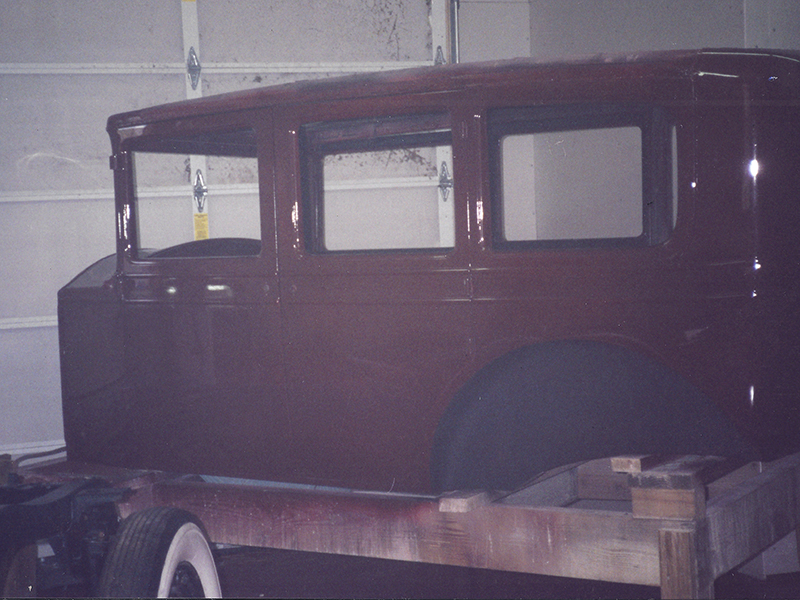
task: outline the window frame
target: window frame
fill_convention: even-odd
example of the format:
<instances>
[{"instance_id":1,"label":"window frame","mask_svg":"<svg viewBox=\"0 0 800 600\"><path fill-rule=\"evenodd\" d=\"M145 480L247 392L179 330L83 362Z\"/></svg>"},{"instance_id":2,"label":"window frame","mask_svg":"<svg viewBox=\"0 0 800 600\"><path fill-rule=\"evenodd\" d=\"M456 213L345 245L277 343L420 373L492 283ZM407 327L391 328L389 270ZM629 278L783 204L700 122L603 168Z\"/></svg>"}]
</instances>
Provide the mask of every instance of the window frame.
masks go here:
<instances>
[{"instance_id":1,"label":"window frame","mask_svg":"<svg viewBox=\"0 0 800 600\"><path fill-rule=\"evenodd\" d=\"M226 263L230 261L257 261L269 246L264 229L264 209L261 193L262 183L261 128L256 118L215 119L206 115L183 119L154 122L143 127L131 128L131 133L121 136L120 152L127 157L127 165L124 170L127 190L126 243L124 262L137 271L136 265L165 264L175 261L184 265ZM246 133L248 151L241 150L242 146L236 143L222 141L220 145L230 150L238 146L240 150L216 154L236 158L253 158L256 162L258 207L259 215L259 238L212 237L205 240L193 240L157 249L141 247L141 243L135 157L136 153L187 155L200 154L211 156L215 152L198 152L205 144L210 151L214 142L204 142L203 137L222 139L228 137L234 139L242 132ZM235 250L228 252L208 251L221 244L230 240ZM179 249L195 245L199 247L186 253ZM259 252L252 252L252 242L258 242ZM248 249L242 250L246 241Z\"/></svg>"},{"instance_id":2,"label":"window frame","mask_svg":"<svg viewBox=\"0 0 800 600\"><path fill-rule=\"evenodd\" d=\"M307 123L300 127L299 147L304 246L311 254L326 255L435 254L448 254L454 251L454 246L441 247L437 246L426 247L357 249L330 249L325 247L324 196L324 160L326 156L339 153L367 152L425 146L432 147L447 145L453 147L452 115L445 111L434 111L429 113L400 114L374 117ZM350 136L341 133L350 131Z\"/></svg>"},{"instance_id":3,"label":"window frame","mask_svg":"<svg viewBox=\"0 0 800 600\"><path fill-rule=\"evenodd\" d=\"M491 238L493 247L499 250L513 250L555 248L590 248L655 246L664 242L669 238L673 228L673 165L672 128L663 109L653 105L598 104L583 105L496 108L489 111L487 125L490 171L489 175L492 213ZM638 127L642 136L642 233L636 237L583 238L568 239L507 240L504 235L502 143L504 136L617 128L618 127Z\"/></svg>"}]
</instances>

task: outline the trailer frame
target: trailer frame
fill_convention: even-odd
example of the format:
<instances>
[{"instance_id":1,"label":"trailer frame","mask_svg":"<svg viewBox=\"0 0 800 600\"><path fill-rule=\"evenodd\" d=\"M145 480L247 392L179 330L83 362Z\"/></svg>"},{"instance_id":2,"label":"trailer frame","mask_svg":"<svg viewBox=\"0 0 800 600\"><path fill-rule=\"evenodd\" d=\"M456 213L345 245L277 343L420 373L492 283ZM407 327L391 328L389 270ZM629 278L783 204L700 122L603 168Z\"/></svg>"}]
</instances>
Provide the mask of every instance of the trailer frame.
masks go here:
<instances>
[{"instance_id":1,"label":"trailer frame","mask_svg":"<svg viewBox=\"0 0 800 600\"><path fill-rule=\"evenodd\" d=\"M114 502L121 518L153 506L179 507L199 517L213 543L326 553L488 569L661 587L662 598L712 598L715 578L741 566L798 528L800 453L769 463L744 463L715 457L683 456L677 457L629 456L583 462L550 471L514 493L468 491L432 496L349 490L124 469L67 461L22 469L16 474L28 483L85 491L88 482L105 481L107 492L98 496Z\"/></svg>"}]
</instances>

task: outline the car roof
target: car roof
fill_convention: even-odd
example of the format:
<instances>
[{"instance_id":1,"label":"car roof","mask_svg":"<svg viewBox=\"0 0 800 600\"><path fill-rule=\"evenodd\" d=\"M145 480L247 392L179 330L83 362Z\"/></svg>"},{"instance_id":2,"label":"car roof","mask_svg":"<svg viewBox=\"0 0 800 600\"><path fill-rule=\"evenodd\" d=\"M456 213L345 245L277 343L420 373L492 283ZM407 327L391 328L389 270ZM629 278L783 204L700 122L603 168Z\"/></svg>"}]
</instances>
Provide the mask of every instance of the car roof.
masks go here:
<instances>
[{"instance_id":1,"label":"car roof","mask_svg":"<svg viewBox=\"0 0 800 600\"><path fill-rule=\"evenodd\" d=\"M729 49L705 49L701 50L680 50L619 54L601 54L554 61L525 58L476 63L465 63L373 72L316 80L306 80L227 93L155 106L110 116L107 129L111 131L184 116L202 115L280 105L430 92L455 91L475 86L508 85L538 79L585 77L606 78L612 69L617 77L626 73L632 76L690 76L703 73L704 69L723 66L744 72L756 69L766 60L792 61L794 69L800 68L800 53L782 51Z\"/></svg>"}]
</instances>

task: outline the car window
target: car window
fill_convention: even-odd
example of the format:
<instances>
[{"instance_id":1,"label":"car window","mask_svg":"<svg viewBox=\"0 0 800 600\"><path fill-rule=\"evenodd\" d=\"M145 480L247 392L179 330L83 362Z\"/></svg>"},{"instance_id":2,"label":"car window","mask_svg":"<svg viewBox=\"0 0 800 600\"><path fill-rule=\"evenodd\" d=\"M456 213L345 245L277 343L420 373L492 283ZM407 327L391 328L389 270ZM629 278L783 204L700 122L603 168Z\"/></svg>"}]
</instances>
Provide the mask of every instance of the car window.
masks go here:
<instances>
[{"instance_id":1,"label":"car window","mask_svg":"<svg viewBox=\"0 0 800 600\"><path fill-rule=\"evenodd\" d=\"M633 111L618 110L584 114L568 111L562 114L533 110L501 111L491 126L494 157L493 187L497 217L494 238L499 243L589 244L598 243L658 243L672 223L672 178L665 180L673 166L671 156L672 139L669 129L657 126L651 114L641 109Z\"/></svg>"},{"instance_id":2,"label":"car window","mask_svg":"<svg viewBox=\"0 0 800 600\"><path fill-rule=\"evenodd\" d=\"M138 235L139 258L161 258L257 255L261 249L260 210L255 136L251 128L231 131L132 140L133 155L135 211Z\"/></svg>"},{"instance_id":3,"label":"car window","mask_svg":"<svg viewBox=\"0 0 800 600\"><path fill-rule=\"evenodd\" d=\"M302 150L304 193L308 245L317 252L434 249L452 247L454 243L454 213L452 207L452 148L448 117L444 115L413 116L314 124L304 127Z\"/></svg>"}]
</instances>

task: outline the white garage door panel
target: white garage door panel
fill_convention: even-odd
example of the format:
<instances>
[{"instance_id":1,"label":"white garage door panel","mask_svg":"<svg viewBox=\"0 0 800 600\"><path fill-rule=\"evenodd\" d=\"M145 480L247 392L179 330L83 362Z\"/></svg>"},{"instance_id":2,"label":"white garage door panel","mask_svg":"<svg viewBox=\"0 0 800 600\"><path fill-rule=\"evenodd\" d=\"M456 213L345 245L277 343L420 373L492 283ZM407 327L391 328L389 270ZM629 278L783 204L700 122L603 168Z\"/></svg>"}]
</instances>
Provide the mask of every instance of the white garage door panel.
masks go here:
<instances>
[{"instance_id":1,"label":"white garage door panel","mask_svg":"<svg viewBox=\"0 0 800 600\"><path fill-rule=\"evenodd\" d=\"M641 0L596 0L582 4L580 10L576 10L572 2L555 2L551 0L531 0L532 55L537 58L556 58L561 56L594 54L600 52L620 52L712 47L741 47L743 42L743 15L742 0L676 0L652 2L644 9ZM567 35L571 31L580 32L580 35Z\"/></svg>"},{"instance_id":2,"label":"white garage door panel","mask_svg":"<svg viewBox=\"0 0 800 600\"><path fill-rule=\"evenodd\" d=\"M45 449L49 446L58 445L63 436L62 420L60 406L60 389L57 328L53 327L0 331L0 407L3 417L0 421L0 437L4 451L25 451L24 444L31 444L30 450ZM30 361L30 355L33 350L37 356L37 361Z\"/></svg>"},{"instance_id":3,"label":"white garage door panel","mask_svg":"<svg viewBox=\"0 0 800 600\"><path fill-rule=\"evenodd\" d=\"M57 329L55 323L57 290L94 261L114 251L115 223L111 172L108 167L109 143L105 128L109 114L185 98L181 0L16 0L0 4L0 185L0 304L0 452L21 452L46 448L62 439Z\"/></svg>"},{"instance_id":4,"label":"white garage door panel","mask_svg":"<svg viewBox=\"0 0 800 600\"><path fill-rule=\"evenodd\" d=\"M56 314L56 291L98 259L115 251L115 222L113 199L86 201L34 202L0 204L0 223L13 223L14 227L2 227L0 238L0 256L14 256L14 261L0 261L0 304L5 314L17 317L51 316Z\"/></svg>"},{"instance_id":5,"label":"white garage door panel","mask_svg":"<svg viewBox=\"0 0 800 600\"><path fill-rule=\"evenodd\" d=\"M46 190L91 189L110 186L101 176L100 162L108 163L108 143L100 111L104 109L104 94L88 95L85 87L88 82L65 77L5 75L1 80L4 87L0 125L5 134L0 138L0 182L4 196L11 192ZM94 83L100 83L95 76Z\"/></svg>"},{"instance_id":6,"label":"white garage door panel","mask_svg":"<svg viewBox=\"0 0 800 600\"><path fill-rule=\"evenodd\" d=\"M4 75L0 79L3 90L0 100L0 126L4 134L0 139L0 200L8 200L9 194L23 192L111 189L113 185L108 163L110 144L105 130L107 117L113 113L182 98L184 87L181 77L165 75L78 75L74 76Z\"/></svg>"},{"instance_id":7,"label":"white garage door panel","mask_svg":"<svg viewBox=\"0 0 800 600\"><path fill-rule=\"evenodd\" d=\"M198 2L198 16L201 46L201 62L334 62L403 60L430 61L428 13L426 3L420 0L333 0L326 2L310 0L294 0L290 2L239 2L235 0L216 0L212 2Z\"/></svg>"},{"instance_id":8,"label":"white garage door panel","mask_svg":"<svg viewBox=\"0 0 800 600\"><path fill-rule=\"evenodd\" d=\"M302 80L323 79L328 77L342 75L342 73L331 74L327 73L311 73L307 72L283 73L267 72L254 69L252 73L230 74L205 74L202 81L203 96L208 96L235 91L282 84Z\"/></svg>"},{"instance_id":9,"label":"white garage door panel","mask_svg":"<svg viewBox=\"0 0 800 600\"><path fill-rule=\"evenodd\" d=\"M795 0L786 0L782 2L777 0L751 0L744 5L745 13L745 45L749 47L765 48L800 49L800 3Z\"/></svg>"},{"instance_id":10,"label":"white garage door panel","mask_svg":"<svg viewBox=\"0 0 800 600\"><path fill-rule=\"evenodd\" d=\"M530 7L526 0L501 0L489 2L478 0L462 0L459 4L458 14L460 62L474 62L530 56Z\"/></svg>"},{"instance_id":11,"label":"white garage door panel","mask_svg":"<svg viewBox=\"0 0 800 600\"><path fill-rule=\"evenodd\" d=\"M180 2L160 0L71 0L6 0L0 4L0 63L122 63L174 61L182 55Z\"/></svg>"}]
</instances>

